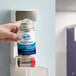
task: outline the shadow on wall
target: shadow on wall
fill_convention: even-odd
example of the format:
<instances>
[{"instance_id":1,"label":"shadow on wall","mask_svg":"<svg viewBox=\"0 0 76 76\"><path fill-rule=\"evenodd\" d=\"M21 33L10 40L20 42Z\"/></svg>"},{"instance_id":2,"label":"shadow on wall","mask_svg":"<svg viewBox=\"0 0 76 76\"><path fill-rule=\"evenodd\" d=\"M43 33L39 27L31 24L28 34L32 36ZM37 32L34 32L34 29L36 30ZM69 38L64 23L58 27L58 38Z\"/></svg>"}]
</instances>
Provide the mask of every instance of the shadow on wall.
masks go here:
<instances>
[{"instance_id":1,"label":"shadow on wall","mask_svg":"<svg viewBox=\"0 0 76 76\"><path fill-rule=\"evenodd\" d=\"M57 36L56 40L57 38L56 43L56 49L57 47L56 56L56 76L66 76L66 29L64 28L59 34L58 36L57 34Z\"/></svg>"},{"instance_id":2,"label":"shadow on wall","mask_svg":"<svg viewBox=\"0 0 76 76\"><path fill-rule=\"evenodd\" d=\"M10 43L8 42L0 42L0 76L10 76L10 64L9 66L10 62ZM0 24L7 23L11 22L10 21L10 11L4 10L0 10Z\"/></svg>"}]
</instances>

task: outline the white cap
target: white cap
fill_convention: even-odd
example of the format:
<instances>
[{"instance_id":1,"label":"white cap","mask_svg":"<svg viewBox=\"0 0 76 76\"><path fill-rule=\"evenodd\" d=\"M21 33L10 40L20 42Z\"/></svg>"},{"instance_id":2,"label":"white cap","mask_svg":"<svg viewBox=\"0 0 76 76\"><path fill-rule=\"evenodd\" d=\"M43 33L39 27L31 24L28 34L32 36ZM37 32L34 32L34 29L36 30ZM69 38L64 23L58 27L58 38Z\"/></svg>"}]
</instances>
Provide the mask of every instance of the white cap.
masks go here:
<instances>
[{"instance_id":1,"label":"white cap","mask_svg":"<svg viewBox=\"0 0 76 76\"><path fill-rule=\"evenodd\" d=\"M25 25L20 27L25 28L31 28L35 26L33 25L34 23L35 22L29 19L25 19L21 21L21 25Z\"/></svg>"}]
</instances>

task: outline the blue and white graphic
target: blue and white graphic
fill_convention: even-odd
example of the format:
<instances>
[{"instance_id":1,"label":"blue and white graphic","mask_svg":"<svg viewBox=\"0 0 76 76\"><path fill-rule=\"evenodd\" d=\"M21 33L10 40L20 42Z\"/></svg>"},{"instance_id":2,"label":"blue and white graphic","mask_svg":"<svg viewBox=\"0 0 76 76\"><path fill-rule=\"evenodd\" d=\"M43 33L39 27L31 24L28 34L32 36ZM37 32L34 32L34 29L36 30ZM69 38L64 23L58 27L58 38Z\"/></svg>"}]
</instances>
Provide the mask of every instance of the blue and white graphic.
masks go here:
<instances>
[{"instance_id":1,"label":"blue and white graphic","mask_svg":"<svg viewBox=\"0 0 76 76\"><path fill-rule=\"evenodd\" d=\"M35 36L35 32L33 31L29 32L20 32L20 34L19 35L23 38L17 42L18 48L18 54L21 55L27 55L36 54L36 47Z\"/></svg>"},{"instance_id":2,"label":"blue and white graphic","mask_svg":"<svg viewBox=\"0 0 76 76\"><path fill-rule=\"evenodd\" d=\"M22 38L25 40L30 40L30 35L28 34L23 34Z\"/></svg>"}]
</instances>

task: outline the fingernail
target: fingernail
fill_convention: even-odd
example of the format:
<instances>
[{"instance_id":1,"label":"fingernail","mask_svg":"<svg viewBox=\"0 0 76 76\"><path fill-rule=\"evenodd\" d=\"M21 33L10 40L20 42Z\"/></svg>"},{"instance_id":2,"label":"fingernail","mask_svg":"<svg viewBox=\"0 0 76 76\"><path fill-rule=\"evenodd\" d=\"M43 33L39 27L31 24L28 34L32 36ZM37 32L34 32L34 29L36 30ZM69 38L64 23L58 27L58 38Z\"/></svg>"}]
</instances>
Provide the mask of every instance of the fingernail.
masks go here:
<instances>
[{"instance_id":1,"label":"fingernail","mask_svg":"<svg viewBox=\"0 0 76 76\"><path fill-rule=\"evenodd\" d=\"M17 36L17 39L20 40L22 38L19 36Z\"/></svg>"},{"instance_id":2,"label":"fingernail","mask_svg":"<svg viewBox=\"0 0 76 76\"><path fill-rule=\"evenodd\" d=\"M17 35L15 34L13 34L12 37L12 39L17 39Z\"/></svg>"}]
</instances>

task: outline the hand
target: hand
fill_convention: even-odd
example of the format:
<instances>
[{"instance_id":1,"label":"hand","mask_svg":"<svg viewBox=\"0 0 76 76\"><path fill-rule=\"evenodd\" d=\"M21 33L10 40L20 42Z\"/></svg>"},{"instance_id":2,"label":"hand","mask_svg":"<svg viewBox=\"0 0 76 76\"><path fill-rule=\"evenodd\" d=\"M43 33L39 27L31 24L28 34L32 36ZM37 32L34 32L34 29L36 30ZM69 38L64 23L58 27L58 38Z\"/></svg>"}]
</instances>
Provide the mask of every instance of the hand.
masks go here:
<instances>
[{"instance_id":1,"label":"hand","mask_svg":"<svg viewBox=\"0 0 76 76\"><path fill-rule=\"evenodd\" d=\"M0 41L16 41L21 39L21 37L17 35L17 30L18 32L19 26L18 25L13 23L8 23L10 24L6 24L0 25Z\"/></svg>"}]
</instances>

